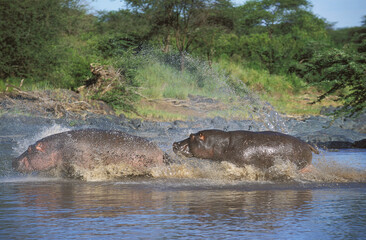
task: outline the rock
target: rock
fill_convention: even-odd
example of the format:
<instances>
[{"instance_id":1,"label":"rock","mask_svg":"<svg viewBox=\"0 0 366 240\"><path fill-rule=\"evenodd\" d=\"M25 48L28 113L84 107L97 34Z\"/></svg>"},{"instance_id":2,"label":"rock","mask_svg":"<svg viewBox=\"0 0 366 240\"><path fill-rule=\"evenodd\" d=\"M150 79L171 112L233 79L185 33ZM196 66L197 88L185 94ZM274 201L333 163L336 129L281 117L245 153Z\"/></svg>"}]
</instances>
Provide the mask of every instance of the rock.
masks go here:
<instances>
[{"instance_id":1,"label":"rock","mask_svg":"<svg viewBox=\"0 0 366 240\"><path fill-rule=\"evenodd\" d=\"M359 141L356 141L353 145L353 147L358 148L366 148L366 139L363 139Z\"/></svg>"},{"instance_id":2,"label":"rock","mask_svg":"<svg viewBox=\"0 0 366 240\"><path fill-rule=\"evenodd\" d=\"M365 111L354 117L343 117L335 119L331 124L334 126L346 129L350 129L361 133L366 133L366 111ZM325 115L330 115L335 111L339 109L340 108L332 107L323 107L320 113L320 114Z\"/></svg>"},{"instance_id":3,"label":"rock","mask_svg":"<svg viewBox=\"0 0 366 240\"><path fill-rule=\"evenodd\" d=\"M177 120L173 122L173 126L176 128L188 128L188 125L185 121Z\"/></svg>"},{"instance_id":4,"label":"rock","mask_svg":"<svg viewBox=\"0 0 366 240\"><path fill-rule=\"evenodd\" d=\"M317 143L317 146L322 148L329 149L346 149L353 148L353 144L352 142L344 141L330 141L328 142L323 142Z\"/></svg>"},{"instance_id":5,"label":"rock","mask_svg":"<svg viewBox=\"0 0 366 240\"><path fill-rule=\"evenodd\" d=\"M126 117L122 112L121 115L120 113L118 117L123 121L126 121L127 118Z\"/></svg>"},{"instance_id":6,"label":"rock","mask_svg":"<svg viewBox=\"0 0 366 240\"><path fill-rule=\"evenodd\" d=\"M328 115L332 114L336 109L337 111L337 107L331 106L327 107L322 107L320 111L320 114L323 115Z\"/></svg>"},{"instance_id":7,"label":"rock","mask_svg":"<svg viewBox=\"0 0 366 240\"><path fill-rule=\"evenodd\" d=\"M143 124L141 119L131 119L130 122L132 126L136 129L140 128Z\"/></svg>"},{"instance_id":8,"label":"rock","mask_svg":"<svg viewBox=\"0 0 366 240\"><path fill-rule=\"evenodd\" d=\"M227 124L227 120L221 117L217 116L215 117L211 120L211 123L214 125L225 125Z\"/></svg>"},{"instance_id":9,"label":"rock","mask_svg":"<svg viewBox=\"0 0 366 240\"><path fill-rule=\"evenodd\" d=\"M221 117L217 116L215 117L211 120L211 124L212 124L214 128L219 129L226 131L230 128L229 127L227 120Z\"/></svg>"}]
</instances>

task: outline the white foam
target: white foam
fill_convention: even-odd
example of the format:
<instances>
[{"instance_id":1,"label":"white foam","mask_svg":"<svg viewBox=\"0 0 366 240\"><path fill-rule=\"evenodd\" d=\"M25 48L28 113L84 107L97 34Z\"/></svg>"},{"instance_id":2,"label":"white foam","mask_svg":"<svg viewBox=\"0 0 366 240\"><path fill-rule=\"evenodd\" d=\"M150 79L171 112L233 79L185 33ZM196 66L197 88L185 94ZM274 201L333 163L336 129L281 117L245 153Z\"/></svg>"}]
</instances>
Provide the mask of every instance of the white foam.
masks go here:
<instances>
[{"instance_id":1,"label":"white foam","mask_svg":"<svg viewBox=\"0 0 366 240\"><path fill-rule=\"evenodd\" d=\"M51 177L31 176L22 176L20 177L4 177L0 178L0 183L14 183L31 182L42 182L59 181L63 179Z\"/></svg>"},{"instance_id":2,"label":"white foam","mask_svg":"<svg viewBox=\"0 0 366 240\"><path fill-rule=\"evenodd\" d=\"M15 155L19 155L23 153L28 147L29 146L33 144L37 141L45 137L55 134L71 130L72 129L58 124L55 124L50 127L45 127L40 131L34 135L30 137L21 139L18 140L16 146L13 147L13 151Z\"/></svg>"}]
</instances>

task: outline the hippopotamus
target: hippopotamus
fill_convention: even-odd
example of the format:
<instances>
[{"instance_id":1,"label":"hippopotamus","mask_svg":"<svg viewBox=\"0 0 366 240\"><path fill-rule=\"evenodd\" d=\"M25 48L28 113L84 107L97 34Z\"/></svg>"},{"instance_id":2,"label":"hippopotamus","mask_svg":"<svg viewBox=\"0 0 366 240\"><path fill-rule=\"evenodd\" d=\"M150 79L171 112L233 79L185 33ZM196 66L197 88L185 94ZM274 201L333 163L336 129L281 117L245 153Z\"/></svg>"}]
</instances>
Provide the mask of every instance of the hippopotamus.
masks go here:
<instances>
[{"instance_id":1,"label":"hippopotamus","mask_svg":"<svg viewBox=\"0 0 366 240\"><path fill-rule=\"evenodd\" d=\"M210 159L216 161L225 161L233 163L238 166L252 165L261 169L267 169L274 165L276 159L288 160L294 163L299 170L304 169L310 165L312 160L312 152L319 154L317 149L305 142L295 137L283 133L268 131L261 132L243 131L236 131L204 130L194 134L191 134L189 138L173 144L173 150L176 154L180 154L187 157L194 157L204 159Z\"/></svg>"},{"instance_id":2,"label":"hippopotamus","mask_svg":"<svg viewBox=\"0 0 366 240\"><path fill-rule=\"evenodd\" d=\"M167 155L156 145L141 137L135 136L119 131L113 131L93 129L84 129L82 130L73 130L52 135L44 138L29 146L27 150L17 158L13 160L12 165L14 169L20 172L27 173L35 171L47 171L55 168L66 169L73 165L77 166L84 169L92 169L96 166L123 163L138 169L148 168L166 164L167 160Z\"/></svg>"}]
</instances>

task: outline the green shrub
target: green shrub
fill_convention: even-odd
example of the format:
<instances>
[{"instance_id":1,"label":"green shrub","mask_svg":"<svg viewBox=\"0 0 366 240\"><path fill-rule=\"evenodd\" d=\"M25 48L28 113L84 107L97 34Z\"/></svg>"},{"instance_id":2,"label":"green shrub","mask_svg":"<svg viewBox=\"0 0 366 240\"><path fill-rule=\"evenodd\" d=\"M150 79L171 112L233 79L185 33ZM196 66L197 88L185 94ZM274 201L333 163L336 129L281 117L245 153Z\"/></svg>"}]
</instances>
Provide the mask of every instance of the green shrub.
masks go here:
<instances>
[{"instance_id":1,"label":"green shrub","mask_svg":"<svg viewBox=\"0 0 366 240\"><path fill-rule=\"evenodd\" d=\"M130 49L136 48L138 44L134 38L133 37L126 34L105 34L107 35L102 35L96 40L94 48L105 58L118 57L124 55L124 53Z\"/></svg>"},{"instance_id":2,"label":"green shrub","mask_svg":"<svg viewBox=\"0 0 366 240\"><path fill-rule=\"evenodd\" d=\"M338 111L336 111L336 115L346 115L351 116L357 113L361 113L366 107L366 55L362 52L357 52L351 49L343 48L345 49L332 49L317 53L306 65L306 71L305 76L308 81L316 85L320 84L324 87L326 87L326 92L318 97L317 102L321 101L331 94L338 93L336 96L338 101L343 102L343 107Z\"/></svg>"},{"instance_id":3,"label":"green shrub","mask_svg":"<svg viewBox=\"0 0 366 240\"><path fill-rule=\"evenodd\" d=\"M117 81L117 85L113 87L113 89L103 94L103 95L99 93L93 96L94 99L98 99L103 101L111 105L114 109L127 112L131 111L135 111L134 105L140 98L139 94L137 93L140 86L140 83L136 77L137 73L137 70L140 66L143 60L141 57L134 55L133 50L129 50L123 52L118 56L110 60L112 66L119 72L117 73L122 75L123 80Z\"/></svg>"},{"instance_id":4,"label":"green shrub","mask_svg":"<svg viewBox=\"0 0 366 240\"><path fill-rule=\"evenodd\" d=\"M53 73L51 80L54 86L61 88L76 90L79 86L83 85L86 80L91 77L90 64L96 59L91 56L85 55L81 55L74 49L70 48L67 53L64 54L68 55L64 57L68 59L68 60L59 65Z\"/></svg>"},{"instance_id":5,"label":"green shrub","mask_svg":"<svg viewBox=\"0 0 366 240\"><path fill-rule=\"evenodd\" d=\"M169 98L174 98L183 99L187 98L188 93L193 91L195 88L191 78L188 73L182 73L178 70L158 62L150 64L146 64L140 69L139 69L137 77L139 82L141 82L141 91L142 95L148 98L154 99Z\"/></svg>"},{"instance_id":6,"label":"green shrub","mask_svg":"<svg viewBox=\"0 0 366 240\"><path fill-rule=\"evenodd\" d=\"M96 99L101 100L107 103L111 106L116 110L122 110L127 112L135 110L133 106L134 103L138 100L138 96L130 91L129 91L128 87L121 85L119 86L112 89L112 90L108 91L102 95L101 94L97 94L93 96L93 99Z\"/></svg>"}]
</instances>

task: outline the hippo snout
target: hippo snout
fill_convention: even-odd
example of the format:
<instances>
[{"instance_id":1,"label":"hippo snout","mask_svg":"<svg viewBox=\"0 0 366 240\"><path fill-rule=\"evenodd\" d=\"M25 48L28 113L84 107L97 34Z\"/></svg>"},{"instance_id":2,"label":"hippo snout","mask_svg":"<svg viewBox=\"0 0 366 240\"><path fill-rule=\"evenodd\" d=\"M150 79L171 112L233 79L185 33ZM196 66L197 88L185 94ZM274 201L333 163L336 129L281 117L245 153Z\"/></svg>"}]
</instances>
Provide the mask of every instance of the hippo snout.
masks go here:
<instances>
[{"instance_id":1,"label":"hippo snout","mask_svg":"<svg viewBox=\"0 0 366 240\"><path fill-rule=\"evenodd\" d=\"M29 161L27 156L23 156L23 155L13 160L12 164L12 168L17 171L22 172L28 172L33 168L30 165Z\"/></svg>"},{"instance_id":2,"label":"hippo snout","mask_svg":"<svg viewBox=\"0 0 366 240\"><path fill-rule=\"evenodd\" d=\"M189 139L184 140L179 142L174 142L173 145L173 149L174 153L179 154L181 154L187 157L192 157L193 155L190 151L189 143Z\"/></svg>"}]
</instances>

